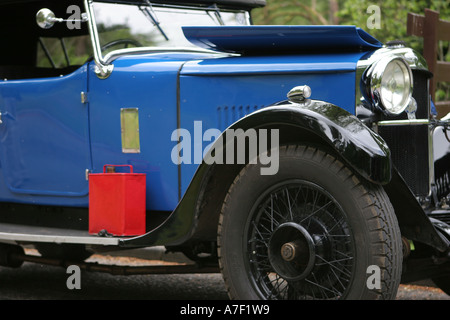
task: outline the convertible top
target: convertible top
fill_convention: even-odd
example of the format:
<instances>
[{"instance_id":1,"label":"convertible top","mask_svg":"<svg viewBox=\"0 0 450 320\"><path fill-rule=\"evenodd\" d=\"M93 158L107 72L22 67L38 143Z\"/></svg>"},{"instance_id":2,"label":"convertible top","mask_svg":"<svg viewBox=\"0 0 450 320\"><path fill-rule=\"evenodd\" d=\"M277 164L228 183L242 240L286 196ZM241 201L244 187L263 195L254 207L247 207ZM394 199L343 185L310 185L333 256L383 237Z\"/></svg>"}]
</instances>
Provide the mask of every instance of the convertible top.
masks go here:
<instances>
[{"instance_id":1,"label":"convertible top","mask_svg":"<svg viewBox=\"0 0 450 320\"><path fill-rule=\"evenodd\" d=\"M262 7L265 6L266 2L265 0L149 0L151 3L158 4L186 5L191 4L189 5L202 6L207 6L216 5L220 7L248 8ZM127 3L140 3L147 2L144 0L97 0L95 1L104 2Z\"/></svg>"},{"instance_id":2,"label":"convertible top","mask_svg":"<svg viewBox=\"0 0 450 320\"><path fill-rule=\"evenodd\" d=\"M151 3L156 4L184 5L204 6L208 6L217 5L218 7L231 8L242 8L249 9L266 6L266 0L150 0ZM73 4L76 2L83 2L80 0L75 1L73 0L5 0L1 1L0 5L15 4L23 4L35 2L39 2L48 3L67 6ZM100 2L123 3L134 3L138 4L147 2L144 0L97 0Z\"/></svg>"}]
</instances>

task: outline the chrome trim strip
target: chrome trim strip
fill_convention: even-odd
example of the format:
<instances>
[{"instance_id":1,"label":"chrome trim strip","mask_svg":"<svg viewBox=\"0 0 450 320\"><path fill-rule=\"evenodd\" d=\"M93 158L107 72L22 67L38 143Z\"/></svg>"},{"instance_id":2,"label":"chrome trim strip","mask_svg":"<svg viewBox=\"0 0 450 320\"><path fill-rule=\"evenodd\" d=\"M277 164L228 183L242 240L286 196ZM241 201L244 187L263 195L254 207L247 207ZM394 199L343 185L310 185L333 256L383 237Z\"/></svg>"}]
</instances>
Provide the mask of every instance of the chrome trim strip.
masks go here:
<instances>
[{"instance_id":1,"label":"chrome trim strip","mask_svg":"<svg viewBox=\"0 0 450 320\"><path fill-rule=\"evenodd\" d=\"M185 53L200 53L231 56L233 54L226 54L210 50L200 48L190 47L142 47L138 48L128 48L115 50L107 54L104 59L105 63L109 64L120 56L134 54L146 54L165 53L169 52L172 53L176 52Z\"/></svg>"},{"instance_id":2,"label":"chrome trim strip","mask_svg":"<svg viewBox=\"0 0 450 320\"><path fill-rule=\"evenodd\" d=\"M95 245L119 245L119 239L117 238L104 237L90 236L92 237L84 236L70 236L48 235L27 234L19 233L10 233L0 232L0 242L6 241L25 242L36 242L59 243L86 244Z\"/></svg>"},{"instance_id":3,"label":"chrome trim strip","mask_svg":"<svg viewBox=\"0 0 450 320\"><path fill-rule=\"evenodd\" d=\"M429 197L433 197L433 192L434 194L436 190L435 179L434 160L435 162L434 155L434 132L437 127L435 126L431 127L430 125L429 129L428 142L429 144L428 149L429 175Z\"/></svg>"},{"instance_id":4,"label":"chrome trim strip","mask_svg":"<svg viewBox=\"0 0 450 320\"><path fill-rule=\"evenodd\" d=\"M377 122L377 125L380 126L393 126L412 125L429 125L430 123L431 122L427 119L413 119L409 120L389 120L381 121Z\"/></svg>"}]
</instances>

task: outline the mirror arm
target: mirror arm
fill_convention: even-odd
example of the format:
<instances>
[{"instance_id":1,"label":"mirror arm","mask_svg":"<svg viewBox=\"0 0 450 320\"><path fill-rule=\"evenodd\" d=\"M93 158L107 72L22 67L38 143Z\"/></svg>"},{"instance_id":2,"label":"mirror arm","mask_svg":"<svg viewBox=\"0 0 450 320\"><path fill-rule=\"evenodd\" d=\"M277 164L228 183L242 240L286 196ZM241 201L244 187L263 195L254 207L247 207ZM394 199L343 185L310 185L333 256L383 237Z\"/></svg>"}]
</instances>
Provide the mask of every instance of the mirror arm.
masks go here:
<instances>
[{"instance_id":1,"label":"mirror arm","mask_svg":"<svg viewBox=\"0 0 450 320\"><path fill-rule=\"evenodd\" d=\"M50 10L46 8L42 8L44 9L39 10L36 15L36 21L39 26L44 29L48 29L52 27L56 23L69 22L87 22L88 20L87 16L86 14L82 14L80 19L73 19L69 20L55 17L54 13Z\"/></svg>"},{"instance_id":2,"label":"mirror arm","mask_svg":"<svg viewBox=\"0 0 450 320\"><path fill-rule=\"evenodd\" d=\"M86 14L84 13L82 14L81 15L81 19L69 19L71 20L61 18L53 17L51 17L51 16L47 18L49 22L56 23L69 22L88 22L88 19Z\"/></svg>"},{"instance_id":3,"label":"mirror arm","mask_svg":"<svg viewBox=\"0 0 450 320\"><path fill-rule=\"evenodd\" d=\"M89 31L93 48L94 61L96 66L95 71L96 75L101 79L105 79L109 77L113 69L113 64L107 64L104 60L101 52L100 41L99 42L97 27L95 21L95 17L92 6L92 0L84 0L85 7L86 11L86 16L88 21Z\"/></svg>"}]
</instances>

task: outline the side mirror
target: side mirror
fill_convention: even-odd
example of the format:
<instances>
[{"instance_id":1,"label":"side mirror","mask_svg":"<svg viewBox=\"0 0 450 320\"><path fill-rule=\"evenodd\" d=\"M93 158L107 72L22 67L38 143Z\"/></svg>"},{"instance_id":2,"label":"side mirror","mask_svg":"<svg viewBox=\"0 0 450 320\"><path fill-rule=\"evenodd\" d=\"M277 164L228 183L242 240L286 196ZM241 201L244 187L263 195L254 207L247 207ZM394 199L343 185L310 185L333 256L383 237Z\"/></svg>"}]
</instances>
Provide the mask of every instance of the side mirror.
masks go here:
<instances>
[{"instance_id":1,"label":"side mirror","mask_svg":"<svg viewBox=\"0 0 450 320\"><path fill-rule=\"evenodd\" d=\"M57 22L61 22L64 20L60 18L56 18L54 13L50 10L46 8L43 8L38 11L36 15L36 21L40 28L47 29L52 28L56 21Z\"/></svg>"},{"instance_id":2,"label":"side mirror","mask_svg":"<svg viewBox=\"0 0 450 320\"><path fill-rule=\"evenodd\" d=\"M44 29L48 29L52 27L57 21L58 23L70 21L71 22L87 22L88 19L86 13L82 13L81 15L81 19L76 19L66 20L62 18L57 18L54 13L50 9L44 8L38 11L36 15L36 21L39 26L40 27Z\"/></svg>"}]
</instances>

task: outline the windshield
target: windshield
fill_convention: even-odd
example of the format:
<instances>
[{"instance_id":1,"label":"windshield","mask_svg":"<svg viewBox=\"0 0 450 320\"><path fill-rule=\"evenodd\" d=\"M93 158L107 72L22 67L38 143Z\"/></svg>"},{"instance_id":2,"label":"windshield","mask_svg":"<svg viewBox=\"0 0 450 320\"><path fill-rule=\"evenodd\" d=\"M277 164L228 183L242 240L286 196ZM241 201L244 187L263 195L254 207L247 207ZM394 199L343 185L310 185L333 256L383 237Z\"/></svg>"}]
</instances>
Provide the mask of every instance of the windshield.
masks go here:
<instances>
[{"instance_id":1,"label":"windshield","mask_svg":"<svg viewBox=\"0 0 450 320\"><path fill-rule=\"evenodd\" d=\"M102 55L105 56L112 51L125 48L146 47L196 47L191 43L185 39L181 27L186 26L242 25L246 25L250 24L250 19L247 11L220 11L216 8L196 8L161 6L148 3L144 5L114 4L97 2L93 6L99 37Z\"/></svg>"}]
</instances>

